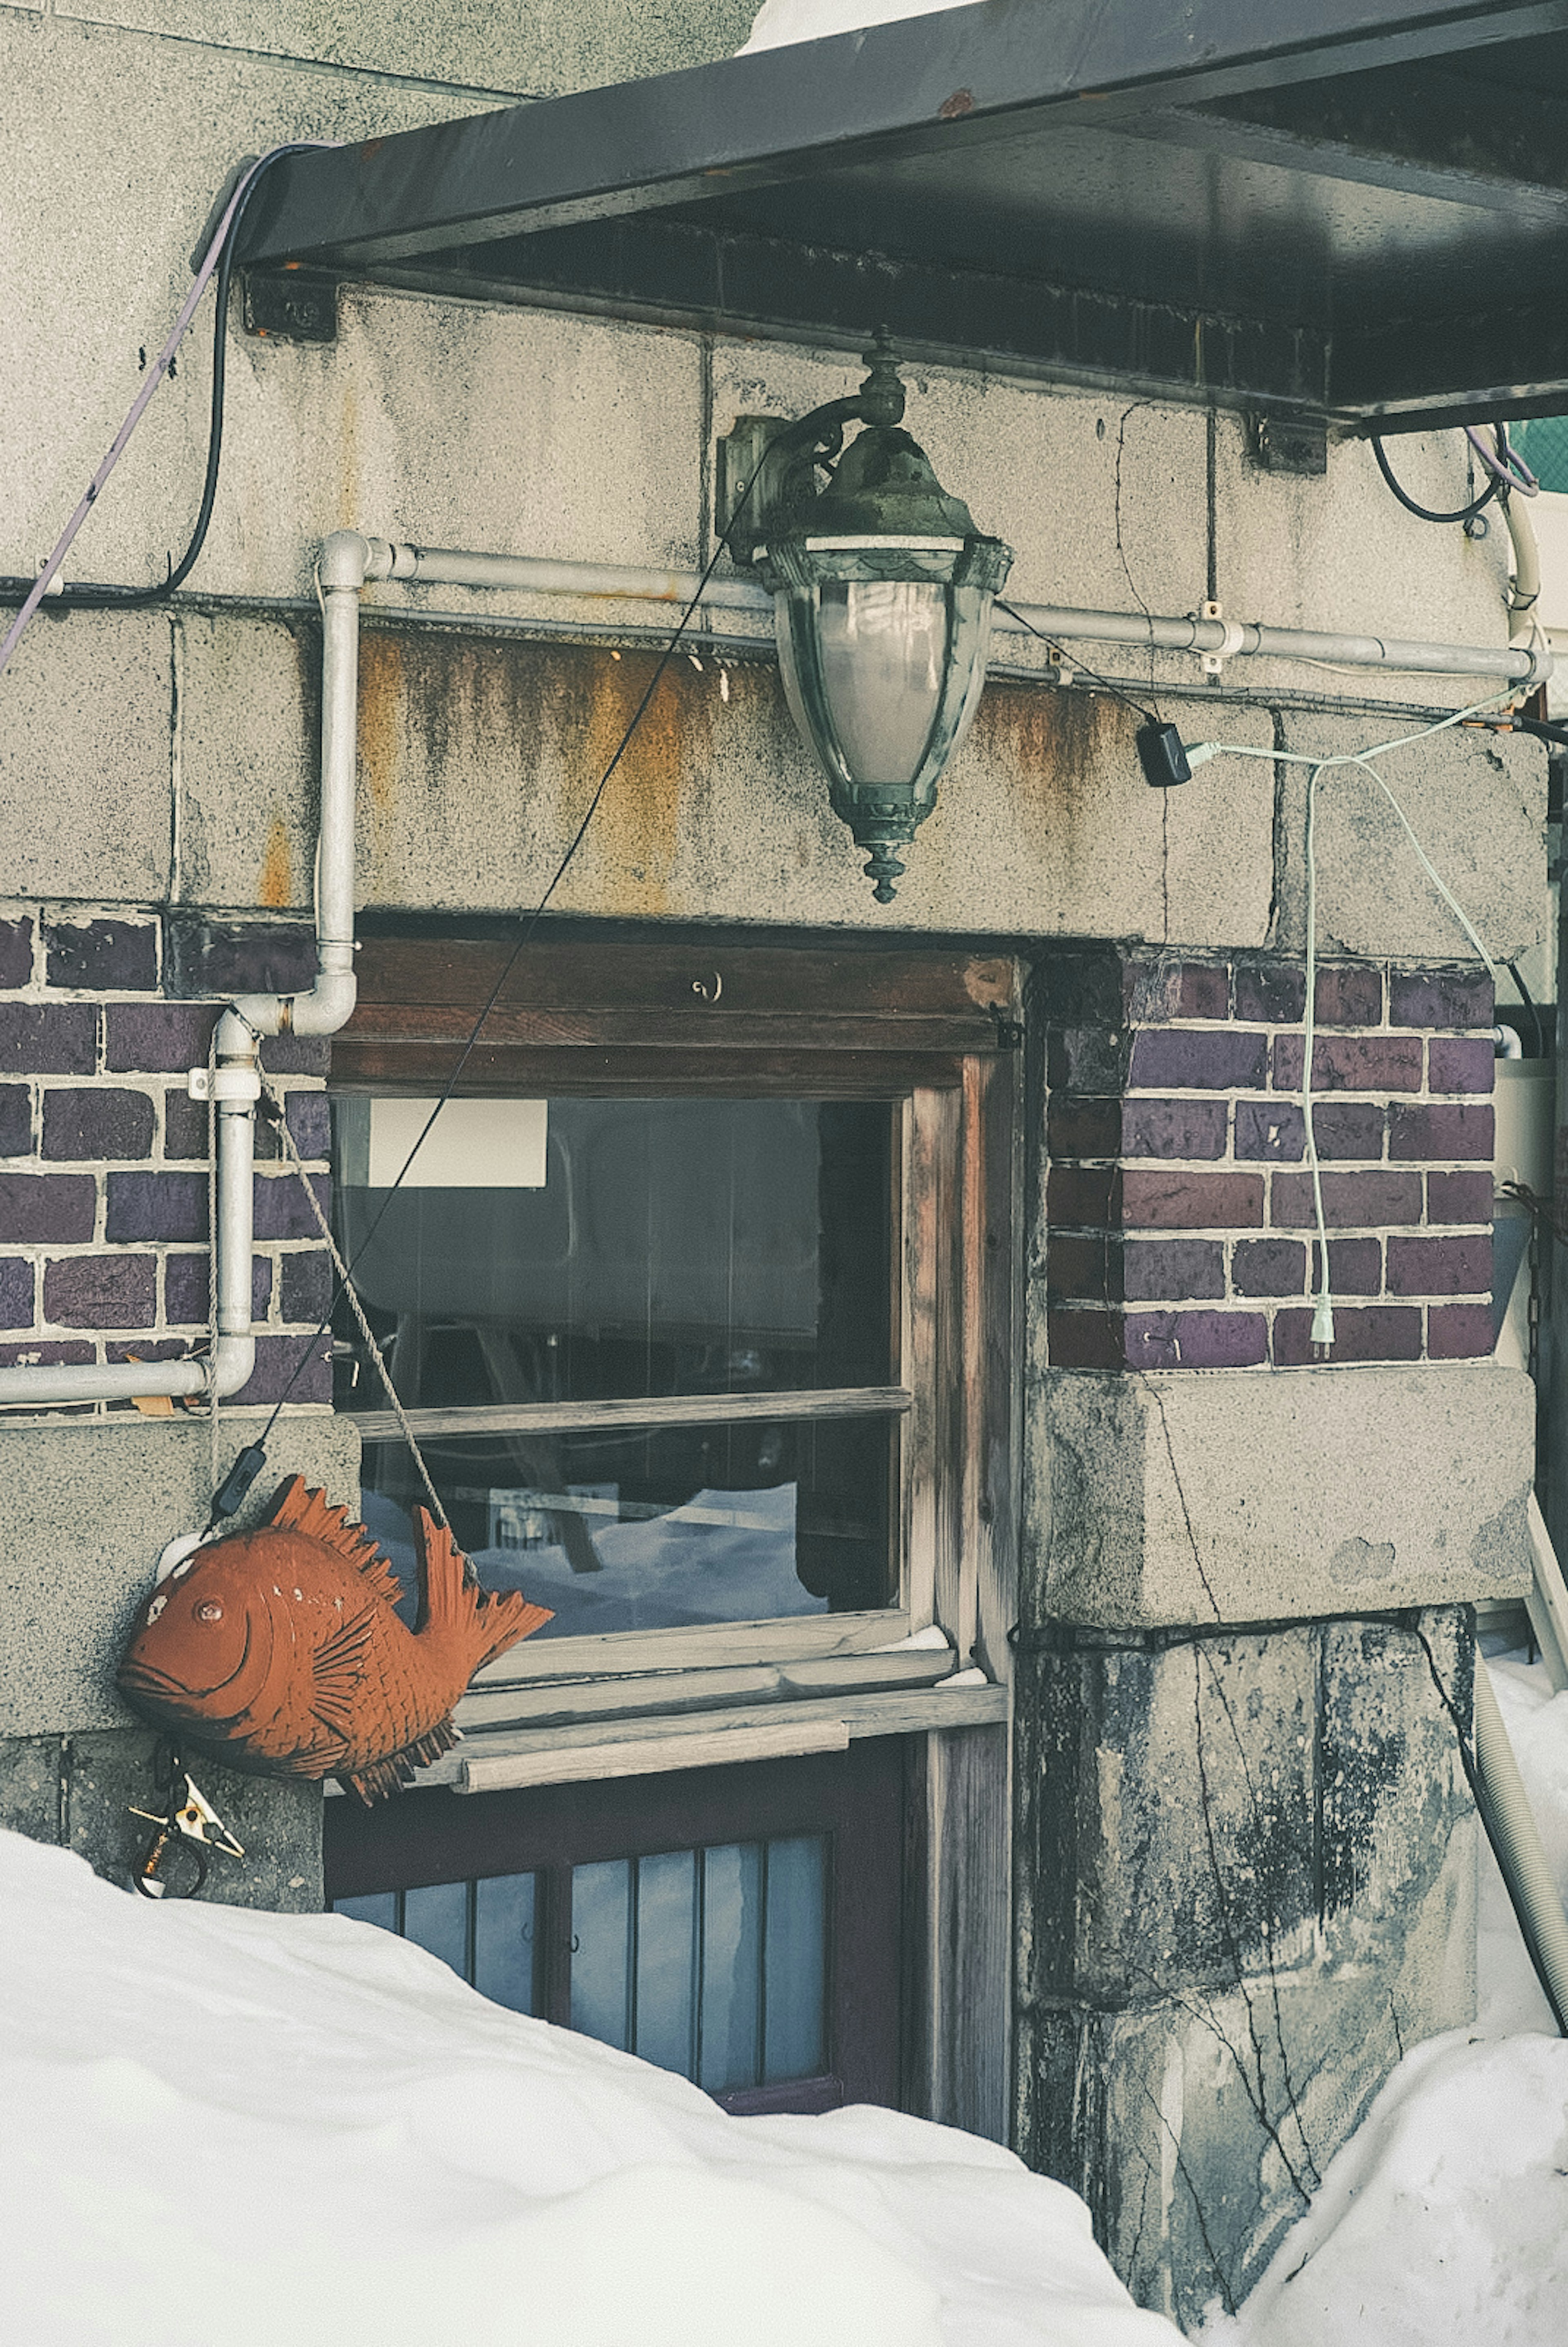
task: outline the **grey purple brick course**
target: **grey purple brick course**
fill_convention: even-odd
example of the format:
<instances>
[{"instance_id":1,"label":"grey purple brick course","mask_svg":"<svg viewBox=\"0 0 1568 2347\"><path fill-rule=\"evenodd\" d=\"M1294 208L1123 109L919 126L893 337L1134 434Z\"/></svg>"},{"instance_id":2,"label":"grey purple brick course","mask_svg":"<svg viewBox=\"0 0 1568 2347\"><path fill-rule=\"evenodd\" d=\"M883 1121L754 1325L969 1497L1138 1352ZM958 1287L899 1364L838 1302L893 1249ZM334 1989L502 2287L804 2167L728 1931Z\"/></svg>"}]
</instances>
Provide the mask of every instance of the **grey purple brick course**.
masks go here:
<instances>
[{"instance_id":1,"label":"grey purple brick course","mask_svg":"<svg viewBox=\"0 0 1568 2347\"><path fill-rule=\"evenodd\" d=\"M31 1337L21 1341L0 1344L0 1366L39 1365L78 1365L92 1362L96 1357L96 1348L90 1340L77 1338L64 1340Z\"/></svg>"},{"instance_id":2,"label":"grey purple brick course","mask_svg":"<svg viewBox=\"0 0 1568 2347\"><path fill-rule=\"evenodd\" d=\"M208 1326L210 1308L210 1257L205 1254L171 1254L165 1258L165 1321L174 1326ZM261 1320L267 1317L273 1282L273 1262L267 1255L257 1255L252 1263L251 1306L253 1319Z\"/></svg>"},{"instance_id":3,"label":"grey purple brick course","mask_svg":"<svg viewBox=\"0 0 1568 2347\"><path fill-rule=\"evenodd\" d=\"M13 989L30 984L33 969L34 924L30 916L0 921L0 989Z\"/></svg>"},{"instance_id":4,"label":"grey purple brick course","mask_svg":"<svg viewBox=\"0 0 1568 2347\"><path fill-rule=\"evenodd\" d=\"M30 1089L25 1084L0 1084L0 1157L30 1156L33 1150L32 1110Z\"/></svg>"},{"instance_id":5,"label":"grey purple brick course","mask_svg":"<svg viewBox=\"0 0 1568 2347\"><path fill-rule=\"evenodd\" d=\"M1388 1241L1388 1284L1390 1294L1401 1296L1475 1296L1490 1293L1492 1282L1491 1240L1486 1235L1433 1237L1395 1235Z\"/></svg>"},{"instance_id":6,"label":"grey purple brick course","mask_svg":"<svg viewBox=\"0 0 1568 2347\"><path fill-rule=\"evenodd\" d=\"M1237 1030L1204 1031L1145 1030L1133 1039L1129 1082L1132 1089L1232 1091L1262 1086L1266 1078L1268 1037L1260 1031Z\"/></svg>"},{"instance_id":7,"label":"grey purple brick course","mask_svg":"<svg viewBox=\"0 0 1568 2347\"><path fill-rule=\"evenodd\" d=\"M1122 1257L1123 1294L1128 1301L1218 1299L1225 1295L1224 1245L1220 1240L1127 1241Z\"/></svg>"},{"instance_id":8,"label":"grey purple brick course","mask_svg":"<svg viewBox=\"0 0 1568 2347\"><path fill-rule=\"evenodd\" d=\"M1368 965L1329 964L1318 968L1315 991L1315 1016L1317 1026L1332 1028L1378 1027L1381 1022L1383 1012L1383 974L1381 969Z\"/></svg>"},{"instance_id":9,"label":"grey purple brick course","mask_svg":"<svg viewBox=\"0 0 1568 2347\"><path fill-rule=\"evenodd\" d=\"M1120 1369L1125 1366L1120 1316L1091 1311L1053 1311L1047 1314L1047 1348L1051 1365L1064 1368Z\"/></svg>"},{"instance_id":10,"label":"grey purple brick course","mask_svg":"<svg viewBox=\"0 0 1568 2347\"><path fill-rule=\"evenodd\" d=\"M1373 1170L1355 1173L1325 1173L1321 1179L1326 1223L1331 1227L1369 1228L1419 1223L1422 1199L1421 1177L1414 1172ZM1277 1227L1296 1229L1312 1227L1316 1218L1310 1175L1276 1174L1271 1180L1270 1221Z\"/></svg>"},{"instance_id":11,"label":"grey purple brick course","mask_svg":"<svg viewBox=\"0 0 1568 2347\"><path fill-rule=\"evenodd\" d=\"M93 1005L0 1003L0 1071L32 1076L49 1074L90 1075L97 1071L99 1011Z\"/></svg>"},{"instance_id":12,"label":"grey purple brick course","mask_svg":"<svg viewBox=\"0 0 1568 2347\"><path fill-rule=\"evenodd\" d=\"M1049 1169L1047 1198L1048 1223L1055 1226L1106 1225L1121 1212L1122 1175L1119 1169L1052 1164Z\"/></svg>"},{"instance_id":13,"label":"grey purple brick course","mask_svg":"<svg viewBox=\"0 0 1568 2347\"><path fill-rule=\"evenodd\" d=\"M63 989L99 991L147 991L157 988L159 974L159 935L156 924L101 917L81 922L46 923L43 929L47 984Z\"/></svg>"},{"instance_id":14,"label":"grey purple brick course","mask_svg":"<svg viewBox=\"0 0 1568 2347\"><path fill-rule=\"evenodd\" d=\"M144 1159L151 1154L156 1120L153 1102L145 1092L128 1089L72 1088L50 1089L44 1096L42 1154L46 1160Z\"/></svg>"},{"instance_id":15,"label":"grey purple brick course","mask_svg":"<svg viewBox=\"0 0 1568 2347\"><path fill-rule=\"evenodd\" d=\"M97 1183L88 1174L40 1174L4 1173L0 1174L0 1239L14 1244L88 1241L93 1239Z\"/></svg>"},{"instance_id":16,"label":"grey purple brick course","mask_svg":"<svg viewBox=\"0 0 1568 2347\"><path fill-rule=\"evenodd\" d=\"M1176 998L1176 1013L1183 1019L1221 1021L1230 1018L1231 974L1227 965L1187 964L1181 968Z\"/></svg>"},{"instance_id":17,"label":"grey purple brick course","mask_svg":"<svg viewBox=\"0 0 1568 2347\"><path fill-rule=\"evenodd\" d=\"M319 1323L326 1314L333 1292L333 1277L329 1258L324 1250L291 1251L280 1257L280 1308L282 1320L292 1323ZM1093 1240L1082 1243L1093 1246Z\"/></svg>"},{"instance_id":18,"label":"grey purple brick course","mask_svg":"<svg viewBox=\"0 0 1568 2347\"><path fill-rule=\"evenodd\" d=\"M1115 1157L1121 1150L1122 1102L1115 1099L1089 1099L1053 1093L1048 1104L1047 1147L1052 1159Z\"/></svg>"},{"instance_id":19,"label":"grey purple brick course","mask_svg":"<svg viewBox=\"0 0 1568 2347\"><path fill-rule=\"evenodd\" d=\"M1473 1304L1433 1306L1428 1313L1428 1355L1434 1359L1479 1358L1491 1355L1495 1340L1491 1306Z\"/></svg>"},{"instance_id":20,"label":"grey purple brick course","mask_svg":"<svg viewBox=\"0 0 1568 2347\"><path fill-rule=\"evenodd\" d=\"M292 1403L323 1403L331 1401L330 1337L292 1336L257 1338L257 1361L251 1379L234 1398L233 1408L269 1405L281 1400L302 1356L306 1363L288 1394Z\"/></svg>"},{"instance_id":21,"label":"grey purple brick course","mask_svg":"<svg viewBox=\"0 0 1568 2347\"><path fill-rule=\"evenodd\" d=\"M1267 1323L1263 1314L1194 1311L1128 1316L1124 1328L1124 1356L1128 1366L1142 1368L1255 1367L1267 1358Z\"/></svg>"},{"instance_id":22,"label":"grey purple brick course","mask_svg":"<svg viewBox=\"0 0 1568 2347\"><path fill-rule=\"evenodd\" d=\"M1489 1224L1492 1221L1493 1184L1491 1170L1431 1173L1426 1176L1428 1224Z\"/></svg>"},{"instance_id":23,"label":"grey purple brick course","mask_svg":"<svg viewBox=\"0 0 1568 2347\"><path fill-rule=\"evenodd\" d=\"M1494 1017L1492 981L1483 970L1468 969L1390 972L1389 1019L1392 1025L1419 1028L1471 1028L1491 1026Z\"/></svg>"},{"instance_id":24,"label":"grey purple brick course","mask_svg":"<svg viewBox=\"0 0 1568 2347\"><path fill-rule=\"evenodd\" d=\"M1298 1296L1305 1292L1307 1250L1303 1242L1268 1239L1236 1242L1232 1257L1232 1285L1238 1295L1252 1297Z\"/></svg>"},{"instance_id":25,"label":"grey purple brick course","mask_svg":"<svg viewBox=\"0 0 1568 2347\"><path fill-rule=\"evenodd\" d=\"M1495 1055L1490 1039L1433 1037L1429 1046L1429 1089L1434 1092L1491 1093L1494 1084Z\"/></svg>"},{"instance_id":26,"label":"grey purple brick course","mask_svg":"<svg viewBox=\"0 0 1568 2347\"><path fill-rule=\"evenodd\" d=\"M1424 1052L1420 1038L1392 1036L1356 1037L1319 1033L1314 1038L1313 1092L1396 1092L1421 1091L1424 1074ZM1298 1092L1303 1089L1304 1036L1280 1035L1274 1047L1274 1082L1276 1090Z\"/></svg>"},{"instance_id":27,"label":"grey purple brick course","mask_svg":"<svg viewBox=\"0 0 1568 2347\"><path fill-rule=\"evenodd\" d=\"M210 1039L220 1012L219 1006L159 1003L108 1006L106 1011L106 1068L116 1072L182 1072L207 1062Z\"/></svg>"},{"instance_id":28,"label":"grey purple brick course","mask_svg":"<svg viewBox=\"0 0 1568 2347\"><path fill-rule=\"evenodd\" d=\"M319 1230L298 1175L292 1170L272 1176L258 1176L255 1187L255 1234L258 1240L319 1237ZM308 1178L324 1214L330 1204L330 1184L326 1175L315 1174Z\"/></svg>"},{"instance_id":29,"label":"grey purple brick course","mask_svg":"<svg viewBox=\"0 0 1568 2347\"><path fill-rule=\"evenodd\" d=\"M1235 974L1235 1015L1238 1020L1272 1025L1289 1025L1298 1022L1304 1015L1306 994L1303 967L1274 962L1252 964L1237 963Z\"/></svg>"},{"instance_id":30,"label":"grey purple brick course","mask_svg":"<svg viewBox=\"0 0 1568 2347\"><path fill-rule=\"evenodd\" d=\"M0 1326L8 1329L33 1326L36 1308L35 1298L36 1278L34 1264L29 1260L17 1257L0 1257Z\"/></svg>"},{"instance_id":31,"label":"grey purple brick course","mask_svg":"<svg viewBox=\"0 0 1568 2347\"><path fill-rule=\"evenodd\" d=\"M1495 1138L1493 1111L1490 1104L1444 1104L1397 1105L1390 1110L1389 1149L1390 1159L1415 1160L1440 1159L1491 1160Z\"/></svg>"},{"instance_id":32,"label":"grey purple brick course","mask_svg":"<svg viewBox=\"0 0 1568 2347\"><path fill-rule=\"evenodd\" d=\"M106 1236L112 1242L153 1240L169 1242L205 1240L208 1229L208 1186L205 1174L164 1171L143 1173L112 1173L107 1177L108 1204Z\"/></svg>"},{"instance_id":33,"label":"grey purple brick course","mask_svg":"<svg viewBox=\"0 0 1568 2347\"><path fill-rule=\"evenodd\" d=\"M1383 1244L1377 1238L1330 1240L1328 1250L1330 1288L1333 1296L1379 1295L1383 1286ZM1320 1249L1316 1242L1311 1243L1309 1278L1312 1292L1316 1294L1320 1277Z\"/></svg>"},{"instance_id":34,"label":"grey purple brick course","mask_svg":"<svg viewBox=\"0 0 1568 2347\"><path fill-rule=\"evenodd\" d=\"M1229 1105L1225 1100L1165 1099L1132 1096L1123 1102L1122 1153L1124 1157L1187 1160L1215 1160L1225 1155L1229 1137Z\"/></svg>"},{"instance_id":35,"label":"grey purple brick course","mask_svg":"<svg viewBox=\"0 0 1568 2347\"><path fill-rule=\"evenodd\" d=\"M80 1255L47 1261L44 1268L44 1319L54 1326L103 1328L149 1327L156 1320L157 1260L151 1254L116 1253L111 1255Z\"/></svg>"},{"instance_id":36,"label":"grey purple brick course","mask_svg":"<svg viewBox=\"0 0 1568 2347\"><path fill-rule=\"evenodd\" d=\"M1415 1361L1420 1358L1422 1347L1422 1314L1417 1307L1347 1307L1335 1304L1336 1341L1330 1354L1313 1347L1309 1337L1314 1312L1309 1308L1282 1310L1276 1315L1273 1334L1275 1361L1281 1366L1301 1366L1329 1358L1336 1362Z\"/></svg>"},{"instance_id":37,"label":"grey purple brick course","mask_svg":"<svg viewBox=\"0 0 1568 2347\"><path fill-rule=\"evenodd\" d=\"M1264 1183L1261 1174L1243 1174L1157 1172L1142 1168L1126 1168L1122 1177L1122 1220L1128 1228L1238 1229L1263 1224Z\"/></svg>"}]
</instances>

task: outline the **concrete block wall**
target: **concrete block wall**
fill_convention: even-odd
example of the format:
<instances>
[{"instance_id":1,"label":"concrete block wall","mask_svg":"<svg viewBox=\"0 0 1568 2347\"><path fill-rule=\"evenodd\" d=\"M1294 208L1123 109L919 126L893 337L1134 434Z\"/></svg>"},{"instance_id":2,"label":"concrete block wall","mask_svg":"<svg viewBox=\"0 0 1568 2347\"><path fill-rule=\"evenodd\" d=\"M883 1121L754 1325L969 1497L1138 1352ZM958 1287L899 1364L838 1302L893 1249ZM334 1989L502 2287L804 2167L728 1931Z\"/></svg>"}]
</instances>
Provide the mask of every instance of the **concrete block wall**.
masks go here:
<instances>
[{"instance_id":1,"label":"concrete block wall","mask_svg":"<svg viewBox=\"0 0 1568 2347\"><path fill-rule=\"evenodd\" d=\"M1310 1331L1319 1270L1303 1102L1305 969L1292 958L1198 961L1102 950L1044 960L1037 996L1047 1059L1046 1276L1050 1361L1062 1368L1284 1368L1314 1362L1456 1360L1491 1353L1492 1122L1491 980L1483 969L1335 961L1317 966L1313 1092L1337 1333L1331 1351L1312 1346Z\"/></svg>"},{"instance_id":2,"label":"concrete block wall","mask_svg":"<svg viewBox=\"0 0 1568 2347\"><path fill-rule=\"evenodd\" d=\"M215 930L172 939L159 913L12 907L0 923L0 1364L169 1358L202 1348L209 1330L208 1109L188 1098L187 1071L206 1063L218 1004L169 999L169 988L263 985L280 953L262 931ZM264 1119L259 1119L252 1300L257 1334L256 1372L231 1406L241 1409L277 1400L308 1351L290 1399L300 1406L331 1401L329 1340L314 1336L331 1293L330 1263L297 1176ZM324 1043L279 1037L266 1043L262 1062L323 1206L328 1195Z\"/></svg>"}]
</instances>

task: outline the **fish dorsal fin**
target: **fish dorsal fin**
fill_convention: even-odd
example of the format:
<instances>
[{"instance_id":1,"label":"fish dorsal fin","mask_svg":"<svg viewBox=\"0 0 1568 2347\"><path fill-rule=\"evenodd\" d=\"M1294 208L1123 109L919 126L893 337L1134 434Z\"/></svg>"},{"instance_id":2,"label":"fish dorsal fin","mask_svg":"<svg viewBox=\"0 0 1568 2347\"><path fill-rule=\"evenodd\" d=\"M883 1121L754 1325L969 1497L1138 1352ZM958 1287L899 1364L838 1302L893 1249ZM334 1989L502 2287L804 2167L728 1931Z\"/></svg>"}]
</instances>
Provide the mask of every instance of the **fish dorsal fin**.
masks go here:
<instances>
[{"instance_id":1,"label":"fish dorsal fin","mask_svg":"<svg viewBox=\"0 0 1568 2347\"><path fill-rule=\"evenodd\" d=\"M458 1635L466 1640L472 1652L471 1672L479 1668L552 1617L551 1611L531 1604L518 1592L498 1596L482 1594L463 1553L456 1549L448 1528L437 1526L425 1509L415 1509L415 1539L421 1565L421 1604L417 1629Z\"/></svg>"},{"instance_id":2,"label":"fish dorsal fin","mask_svg":"<svg viewBox=\"0 0 1568 2347\"><path fill-rule=\"evenodd\" d=\"M373 1594L395 1607L402 1591L373 1537L363 1525L350 1520L346 1507L328 1503L323 1491L307 1489L302 1476L295 1475L284 1488L275 1506L272 1522L273 1529L292 1531L321 1542L355 1567Z\"/></svg>"}]
</instances>

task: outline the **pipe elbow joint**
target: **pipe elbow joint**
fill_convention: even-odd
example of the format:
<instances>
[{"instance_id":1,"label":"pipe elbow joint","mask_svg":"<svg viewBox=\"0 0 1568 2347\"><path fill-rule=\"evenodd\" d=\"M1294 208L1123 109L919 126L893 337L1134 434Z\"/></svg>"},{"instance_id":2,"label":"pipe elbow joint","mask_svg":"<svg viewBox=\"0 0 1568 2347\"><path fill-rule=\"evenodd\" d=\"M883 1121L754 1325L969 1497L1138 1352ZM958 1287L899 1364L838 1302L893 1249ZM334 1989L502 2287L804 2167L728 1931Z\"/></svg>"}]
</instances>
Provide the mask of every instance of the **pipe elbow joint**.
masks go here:
<instances>
[{"instance_id":1,"label":"pipe elbow joint","mask_svg":"<svg viewBox=\"0 0 1568 2347\"><path fill-rule=\"evenodd\" d=\"M256 1338L248 1331L242 1334L224 1331L220 1333L215 1350L209 1366L208 1391L212 1398L228 1399L248 1384L254 1371L256 1353Z\"/></svg>"},{"instance_id":2,"label":"pipe elbow joint","mask_svg":"<svg viewBox=\"0 0 1568 2347\"><path fill-rule=\"evenodd\" d=\"M293 998L288 1007L287 1026L295 1035L323 1036L337 1032L352 1016L357 999L357 981L353 970L323 967L310 993Z\"/></svg>"},{"instance_id":3,"label":"pipe elbow joint","mask_svg":"<svg viewBox=\"0 0 1568 2347\"><path fill-rule=\"evenodd\" d=\"M342 530L332 533L323 543L317 571L323 590L357 592L370 577L386 574L373 568L374 556L380 542L370 540L356 531Z\"/></svg>"}]
</instances>

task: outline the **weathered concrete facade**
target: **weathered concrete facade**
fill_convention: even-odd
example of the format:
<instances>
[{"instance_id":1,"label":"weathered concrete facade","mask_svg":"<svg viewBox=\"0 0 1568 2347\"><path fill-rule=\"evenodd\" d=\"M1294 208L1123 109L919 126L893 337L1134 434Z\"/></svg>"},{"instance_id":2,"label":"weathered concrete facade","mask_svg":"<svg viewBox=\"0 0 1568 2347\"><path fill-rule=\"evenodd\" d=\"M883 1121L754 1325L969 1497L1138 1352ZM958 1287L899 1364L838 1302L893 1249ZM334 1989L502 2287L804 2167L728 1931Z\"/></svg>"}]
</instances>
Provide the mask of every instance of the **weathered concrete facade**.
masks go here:
<instances>
[{"instance_id":1,"label":"weathered concrete facade","mask_svg":"<svg viewBox=\"0 0 1568 2347\"><path fill-rule=\"evenodd\" d=\"M1468 2015L1474 1832L1454 1741L1470 1703L1469 1601L1522 1586L1532 1418L1526 1382L1490 1364L1490 998L1383 800L1351 772L1323 787L1317 824L1321 1130L1341 1342L1327 1363L1306 1341L1313 1253L1301 1143L1305 769L1219 757L1176 793L1150 792L1131 745L1137 712L1011 638L892 907L878 912L784 710L764 628L711 610L666 680L555 903L591 920L990 941L1030 964L1018 1594L1015 2127L1025 2155L1086 2189L1112 2255L1142 2297L1186 2316L1244 2288L1402 2045ZM798 413L856 380L857 354L350 285L331 345L231 340L230 431L213 538L188 591L166 612L39 615L2 682L0 967L0 1359L119 1358L195 1345L205 1321L206 1134L181 1086L227 994L307 975L321 655L312 565L331 529L616 564L691 568L712 552L713 446L740 412ZM354 138L718 56L743 38L751 0L654 10L164 7L0 8L0 62L15 132L0 572L36 571L188 284L187 252L231 164L283 137ZM1364 444L1334 445L1320 480L1260 472L1239 418L936 370L912 374L909 422L945 481L1017 549L1010 594L1089 608L1187 611L1206 597L1276 623L1501 641L1501 544L1425 530L1386 497ZM651 672L650 606L384 586L364 597L358 887L368 924L515 915L546 885ZM14 1501L0 1530L2 1814L118 1870L146 1740L112 1693L109 1662L159 1547L205 1504L207 1430L117 1411L4 1430ZM1422 843L1500 958L1536 938L1545 763L1533 744L1446 733L1389 769ZM1103 654L1098 663L1199 739L1334 755L1413 728L1408 706L1462 707L1468 685L1235 662L1210 686L1194 659ZM78 547L69 576L141 581L182 541L204 448L208 361L199 330ZM231 1423L276 1396L323 1308L322 1259L293 1176L274 1160L258 1176L258 1376ZM239 1895L285 1906L319 1898L316 1797L235 1779L208 1788L263 1858ZM352 1487L355 1462L318 1363L280 1426L272 1463ZM323 1052L273 1055L301 1151L324 1174ZM1401 456L1412 489L1449 504L1464 460L1419 439Z\"/></svg>"}]
</instances>

